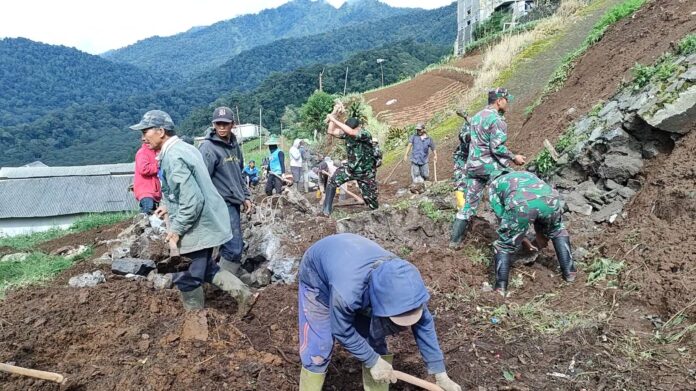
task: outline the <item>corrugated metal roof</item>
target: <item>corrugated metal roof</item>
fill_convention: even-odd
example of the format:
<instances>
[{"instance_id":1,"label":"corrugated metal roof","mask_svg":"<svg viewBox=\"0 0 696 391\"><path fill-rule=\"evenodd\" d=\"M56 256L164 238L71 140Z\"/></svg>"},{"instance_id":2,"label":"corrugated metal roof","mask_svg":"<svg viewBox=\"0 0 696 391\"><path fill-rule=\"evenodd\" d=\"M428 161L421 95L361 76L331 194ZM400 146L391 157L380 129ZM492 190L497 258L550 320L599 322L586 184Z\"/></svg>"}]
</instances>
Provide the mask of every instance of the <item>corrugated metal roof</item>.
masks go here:
<instances>
[{"instance_id":1,"label":"corrugated metal roof","mask_svg":"<svg viewBox=\"0 0 696 391\"><path fill-rule=\"evenodd\" d=\"M134 172L134 163L121 163L119 164L93 165L81 166L74 166L38 167L6 167L0 168L0 179L38 178L55 177L83 176L104 175L132 175Z\"/></svg>"},{"instance_id":2,"label":"corrugated metal roof","mask_svg":"<svg viewBox=\"0 0 696 391\"><path fill-rule=\"evenodd\" d=\"M33 178L0 180L0 218L19 218L44 217L85 213L111 212L135 210L137 206L133 193L127 192L127 188L132 182L134 175L71 176L57 176L45 178Z\"/></svg>"}]
</instances>

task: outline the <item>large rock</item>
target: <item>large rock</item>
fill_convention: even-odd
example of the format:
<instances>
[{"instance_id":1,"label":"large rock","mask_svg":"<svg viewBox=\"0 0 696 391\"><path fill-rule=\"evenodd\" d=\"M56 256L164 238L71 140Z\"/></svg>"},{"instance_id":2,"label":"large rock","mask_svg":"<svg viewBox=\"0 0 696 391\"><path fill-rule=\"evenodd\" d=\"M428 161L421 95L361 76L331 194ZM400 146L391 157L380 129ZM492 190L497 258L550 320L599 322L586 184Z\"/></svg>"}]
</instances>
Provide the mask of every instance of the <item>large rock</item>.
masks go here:
<instances>
[{"instance_id":1,"label":"large rock","mask_svg":"<svg viewBox=\"0 0 696 391\"><path fill-rule=\"evenodd\" d=\"M280 237L275 234L271 229L256 229L251 231L251 235L247 241L248 246L247 248L246 255L247 259L255 263L261 263L275 259L280 255L281 245Z\"/></svg>"},{"instance_id":2,"label":"large rock","mask_svg":"<svg viewBox=\"0 0 696 391\"><path fill-rule=\"evenodd\" d=\"M694 128L694 123L696 123L696 84L680 94L678 98L673 102L667 104L661 109L649 116L644 116L643 119L649 124L656 128L669 132L679 134L685 134Z\"/></svg>"},{"instance_id":3,"label":"large rock","mask_svg":"<svg viewBox=\"0 0 696 391\"><path fill-rule=\"evenodd\" d=\"M632 178L642 170L643 166L643 161L640 154L636 153L637 154L628 155L610 154L605 157L603 162L600 167L599 172L600 176L607 179L611 179L619 183L623 184L627 183L628 179Z\"/></svg>"},{"instance_id":4,"label":"large rock","mask_svg":"<svg viewBox=\"0 0 696 391\"><path fill-rule=\"evenodd\" d=\"M89 273L84 273L84 274L72 277L69 279L68 284L71 287L78 288L89 287L93 287L97 285L106 281L104 274L99 270Z\"/></svg>"},{"instance_id":5,"label":"large rock","mask_svg":"<svg viewBox=\"0 0 696 391\"><path fill-rule=\"evenodd\" d=\"M299 265L300 258L294 258L282 258L271 261L268 265L268 269L270 269L273 275L272 277L273 281L278 282L282 282L288 284L294 283L296 278L296 270Z\"/></svg>"},{"instance_id":6,"label":"large rock","mask_svg":"<svg viewBox=\"0 0 696 391\"><path fill-rule=\"evenodd\" d=\"M132 258L122 258L113 260L111 267L114 274L124 275L131 274L147 276L150 271L156 269L156 265L154 261L148 259Z\"/></svg>"},{"instance_id":7,"label":"large rock","mask_svg":"<svg viewBox=\"0 0 696 391\"><path fill-rule=\"evenodd\" d=\"M581 193L576 191L574 191L564 195L564 200L567 207L571 212L573 212L588 216L591 215L593 209L592 207Z\"/></svg>"}]
</instances>

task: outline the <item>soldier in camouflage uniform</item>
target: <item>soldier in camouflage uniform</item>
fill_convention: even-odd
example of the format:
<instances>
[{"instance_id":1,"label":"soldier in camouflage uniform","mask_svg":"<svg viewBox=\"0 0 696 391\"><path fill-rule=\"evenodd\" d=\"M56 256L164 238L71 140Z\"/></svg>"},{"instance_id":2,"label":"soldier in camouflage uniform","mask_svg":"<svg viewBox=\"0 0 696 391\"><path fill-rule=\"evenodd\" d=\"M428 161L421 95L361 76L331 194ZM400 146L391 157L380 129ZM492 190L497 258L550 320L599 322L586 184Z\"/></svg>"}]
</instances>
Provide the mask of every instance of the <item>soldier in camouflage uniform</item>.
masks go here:
<instances>
[{"instance_id":1,"label":"soldier in camouflage uniform","mask_svg":"<svg viewBox=\"0 0 696 391\"><path fill-rule=\"evenodd\" d=\"M511 161L519 165L524 164L526 158L522 155L514 155L505 145L507 138L507 127L503 115L508 107L508 102L512 97L505 88L498 88L488 92L488 106L474 116L471 121L469 156L465 166L466 176L465 186L466 190L465 204L457 214L453 226L450 242L450 248L458 248L463 238L470 219L476 212L485 186L489 181L490 174L494 171L508 167Z\"/></svg>"},{"instance_id":2,"label":"soldier in camouflage uniform","mask_svg":"<svg viewBox=\"0 0 696 391\"><path fill-rule=\"evenodd\" d=\"M337 187L351 180L356 180L361 191L365 204L371 209L378 209L378 192L376 178L376 160L374 156L374 148L371 134L365 129L361 127L359 121L355 118L348 118L345 123L340 122L332 113L327 116L329 123L327 134L346 140L347 164L337 169L327 185L323 211L324 215L328 216L332 213L333 202Z\"/></svg>"},{"instance_id":3,"label":"soldier in camouflage uniform","mask_svg":"<svg viewBox=\"0 0 696 391\"><path fill-rule=\"evenodd\" d=\"M469 153L469 147L471 139L470 134L470 124L466 112L459 112L458 110L457 114L463 117L465 121L459 133L459 139L460 143L457 149L453 153L454 168L453 175L453 185L455 189L455 194L458 210L464 206L464 196L466 189L466 174L465 167Z\"/></svg>"},{"instance_id":4,"label":"soldier in camouflage uniform","mask_svg":"<svg viewBox=\"0 0 696 391\"><path fill-rule=\"evenodd\" d=\"M534 225L536 236L536 247L545 248L548 243L548 238L552 240L562 273L564 279L569 282L575 281L576 269L571 255L569 235L564 225L562 217L562 208L560 196L556 190L533 174L525 171L516 172L515 171L495 171L491 176L492 181L489 187L489 198L491 206L499 221L498 238L494 243L494 261L496 276L495 290L504 294L507 288L510 263L512 256L521 243L530 225Z\"/></svg>"}]
</instances>

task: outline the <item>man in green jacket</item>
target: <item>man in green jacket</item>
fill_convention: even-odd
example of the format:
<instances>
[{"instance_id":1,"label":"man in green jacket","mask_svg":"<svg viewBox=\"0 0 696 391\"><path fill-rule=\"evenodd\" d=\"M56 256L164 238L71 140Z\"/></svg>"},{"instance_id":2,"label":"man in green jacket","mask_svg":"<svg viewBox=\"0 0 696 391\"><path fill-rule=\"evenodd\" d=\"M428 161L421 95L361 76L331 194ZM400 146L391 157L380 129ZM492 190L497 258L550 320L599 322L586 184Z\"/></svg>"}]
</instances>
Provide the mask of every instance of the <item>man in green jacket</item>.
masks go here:
<instances>
[{"instance_id":1,"label":"man in green jacket","mask_svg":"<svg viewBox=\"0 0 696 391\"><path fill-rule=\"evenodd\" d=\"M145 113L141 121L129 129L142 131L143 138L148 147L159 152L158 157L164 205L156 211L157 216L169 215L170 225L166 240L180 247L180 252L193 261L187 271L172 274L172 280L180 291L184 308L188 310L202 309L204 305L204 292L202 286L204 282L212 283L233 296L238 301L238 314L243 317L249 312L257 297L234 275L219 268L212 258L213 248L229 241L232 237L227 208L224 201L214 186L200 152L193 146L181 141L176 135L173 122L166 112L159 110L152 110Z\"/></svg>"}]
</instances>

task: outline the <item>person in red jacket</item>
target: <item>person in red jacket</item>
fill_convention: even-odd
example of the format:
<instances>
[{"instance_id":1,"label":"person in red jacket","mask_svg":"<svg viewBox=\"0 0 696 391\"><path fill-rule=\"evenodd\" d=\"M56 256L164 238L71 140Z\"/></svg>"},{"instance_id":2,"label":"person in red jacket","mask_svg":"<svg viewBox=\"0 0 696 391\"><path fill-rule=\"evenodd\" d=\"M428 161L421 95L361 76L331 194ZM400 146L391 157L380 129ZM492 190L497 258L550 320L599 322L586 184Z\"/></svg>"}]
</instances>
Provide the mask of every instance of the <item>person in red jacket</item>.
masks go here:
<instances>
[{"instance_id":1,"label":"person in red jacket","mask_svg":"<svg viewBox=\"0 0 696 391\"><path fill-rule=\"evenodd\" d=\"M150 214L156 209L161 199L161 186L158 174L158 165L156 159L156 152L150 148L144 142L136 154L135 159L135 168L133 188L135 197L139 202L141 213Z\"/></svg>"}]
</instances>

